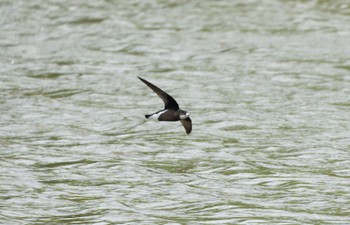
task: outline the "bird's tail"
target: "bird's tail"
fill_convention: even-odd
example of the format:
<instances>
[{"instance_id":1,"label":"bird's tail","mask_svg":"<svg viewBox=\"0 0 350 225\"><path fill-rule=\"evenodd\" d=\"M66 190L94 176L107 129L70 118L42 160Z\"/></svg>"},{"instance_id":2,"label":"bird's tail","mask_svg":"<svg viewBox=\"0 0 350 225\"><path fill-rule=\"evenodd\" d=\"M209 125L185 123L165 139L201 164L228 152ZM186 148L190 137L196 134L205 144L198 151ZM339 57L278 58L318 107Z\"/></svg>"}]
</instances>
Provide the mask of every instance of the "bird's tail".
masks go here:
<instances>
[{"instance_id":1,"label":"bird's tail","mask_svg":"<svg viewBox=\"0 0 350 225\"><path fill-rule=\"evenodd\" d=\"M147 119L152 115L145 115L145 118Z\"/></svg>"}]
</instances>

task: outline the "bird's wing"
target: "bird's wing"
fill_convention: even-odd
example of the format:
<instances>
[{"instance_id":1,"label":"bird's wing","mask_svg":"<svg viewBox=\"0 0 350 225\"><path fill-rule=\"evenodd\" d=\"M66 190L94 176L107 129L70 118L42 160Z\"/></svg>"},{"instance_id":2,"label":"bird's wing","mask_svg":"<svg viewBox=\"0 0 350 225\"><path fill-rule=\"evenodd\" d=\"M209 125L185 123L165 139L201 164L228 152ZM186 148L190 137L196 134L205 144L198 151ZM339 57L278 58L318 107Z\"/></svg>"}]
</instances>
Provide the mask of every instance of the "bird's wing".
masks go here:
<instances>
[{"instance_id":1,"label":"bird's wing","mask_svg":"<svg viewBox=\"0 0 350 225\"><path fill-rule=\"evenodd\" d=\"M190 134L192 129L192 123L190 118L188 116L186 119L180 120L182 124L185 129L187 134Z\"/></svg>"},{"instance_id":2,"label":"bird's wing","mask_svg":"<svg viewBox=\"0 0 350 225\"><path fill-rule=\"evenodd\" d=\"M138 77L138 78L154 91L163 101L165 105L165 109L169 109L178 110L179 108L178 104L175 100L175 99L165 92L156 86L144 79L140 77Z\"/></svg>"}]
</instances>

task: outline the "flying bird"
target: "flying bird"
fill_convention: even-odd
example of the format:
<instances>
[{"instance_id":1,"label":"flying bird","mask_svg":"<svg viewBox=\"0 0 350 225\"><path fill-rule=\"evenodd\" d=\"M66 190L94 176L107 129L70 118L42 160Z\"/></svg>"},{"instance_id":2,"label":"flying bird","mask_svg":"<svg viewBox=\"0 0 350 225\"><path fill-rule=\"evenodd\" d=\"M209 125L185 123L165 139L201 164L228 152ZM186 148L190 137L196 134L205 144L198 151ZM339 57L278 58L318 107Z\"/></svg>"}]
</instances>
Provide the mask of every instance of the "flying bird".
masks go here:
<instances>
[{"instance_id":1,"label":"flying bird","mask_svg":"<svg viewBox=\"0 0 350 225\"><path fill-rule=\"evenodd\" d=\"M148 114L144 116L148 119L152 119L160 121L181 121L182 124L185 129L187 134L190 134L192 129L192 122L189 116L190 115L187 111L180 109L178 104L174 98L156 86L144 79L140 77L137 77L156 93L163 101L165 105L163 110L158 111L152 114Z\"/></svg>"}]
</instances>

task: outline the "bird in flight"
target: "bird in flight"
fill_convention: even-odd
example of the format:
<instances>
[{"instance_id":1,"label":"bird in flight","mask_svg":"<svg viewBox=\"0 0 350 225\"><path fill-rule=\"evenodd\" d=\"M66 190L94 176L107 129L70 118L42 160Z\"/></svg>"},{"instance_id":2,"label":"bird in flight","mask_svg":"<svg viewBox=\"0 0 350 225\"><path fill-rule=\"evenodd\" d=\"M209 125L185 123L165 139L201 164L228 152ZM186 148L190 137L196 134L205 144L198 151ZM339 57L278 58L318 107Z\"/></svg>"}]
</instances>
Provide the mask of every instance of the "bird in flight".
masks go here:
<instances>
[{"instance_id":1,"label":"bird in flight","mask_svg":"<svg viewBox=\"0 0 350 225\"><path fill-rule=\"evenodd\" d=\"M152 119L160 121L181 121L182 124L185 129L187 134L190 134L192 129L192 124L191 120L189 116L190 115L187 111L180 109L178 104L174 98L156 86L144 79L140 77L137 77L156 93L163 101L165 105L164 109L156 112L152 114L148 114L144 116L148 119Z\"/></svg>"}]
</instances>

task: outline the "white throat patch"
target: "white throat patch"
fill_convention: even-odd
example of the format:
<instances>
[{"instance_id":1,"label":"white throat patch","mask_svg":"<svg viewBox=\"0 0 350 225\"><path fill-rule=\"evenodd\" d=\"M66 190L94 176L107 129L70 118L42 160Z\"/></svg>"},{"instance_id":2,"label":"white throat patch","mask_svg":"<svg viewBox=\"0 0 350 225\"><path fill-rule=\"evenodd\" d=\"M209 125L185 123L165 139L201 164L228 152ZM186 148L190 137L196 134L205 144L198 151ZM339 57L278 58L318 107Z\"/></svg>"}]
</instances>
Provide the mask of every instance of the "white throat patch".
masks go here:
<instances>
[{"instance_id":1,"label":"white throat patch","mask_svg":"<svg viewBox=\"0 0 350 225\"><path fill-rule=\"evenodd\" d=\"M191 115L187 112L186 115L180 115L180 119L182 119L182 120L187 118Z\"/></svg>"}]
</instances>

